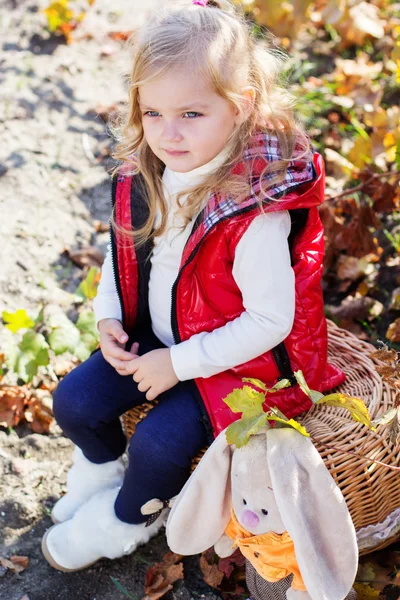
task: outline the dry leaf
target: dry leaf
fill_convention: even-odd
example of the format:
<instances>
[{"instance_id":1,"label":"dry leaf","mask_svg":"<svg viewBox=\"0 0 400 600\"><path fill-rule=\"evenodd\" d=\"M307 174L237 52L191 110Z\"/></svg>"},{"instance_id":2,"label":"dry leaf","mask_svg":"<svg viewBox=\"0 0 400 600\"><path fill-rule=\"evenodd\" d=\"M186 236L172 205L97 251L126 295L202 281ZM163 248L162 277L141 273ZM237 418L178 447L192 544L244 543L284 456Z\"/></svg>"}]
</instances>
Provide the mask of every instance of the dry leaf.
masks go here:
<instances>
[{"instance_id":1,"label":"dry leaf","mask_svg":"<svg viewBox=\"0 0 400 600\"><path fill-rule=\"evenodd\" d=\"M25 411L25 418L29 425L31 430L35 433L49 433L50 425L53 420L53 414L50 408L43 403L38 397L34 397L29 403L28 407Z\"/></svg>"},{"instance_id":2,"label":"dry leaf","mask_svg":"<svg viewBox=\"0 0 400 600\"><path fill-rule=\"evenodd\" d=\"M108 37L116 41L126 41L130 36L132 32L133 31L124 31L126 32L120 31L121 32L114 31L116 32L110 32L108 33Z\"/></svg>"},{"instance_id":3,"label":"dry leaf","mask_svg":"<svg viewBox=\"0 0 400 600\"><path fill-rule=\"evenodd\" d=\"M183 556L170 552L163 557L163 561L152 566L148 570L146 575L145 590L145 595L142 600L157 600L165 595L168 591L172 589L172 584L176 581L183 578L183 565L180 561Z\"/></svg>"},{"instance_id":4,"label":"dry leaf","mask_svg":"<svg viewBox=\"0 0 400 600\"><path fill-rule=\"evenodd\" d=\"M400 318L398 318L392 323L390 325L386 333L386 337L389 341L393 343L397 343L400 342Z\"/></svg>"},{"instance_id":5,"label":"dry leaf","mask_svg":"<svg viewBox=\"0 0 400 600\"><path fill-rule=\"evenodd\" d=\"M383 305L379 302L368 296L362 296L364 297L347 299L339 306L329 306L328 309L331 314L337 319L342 321L346 320L357 320L362 321L371 316L375 317L378 316L383 309Z\"/></svg>"},{"instance_id":6,"label":"dry leaf","mask_svg":"<svg viewBox=\"0 0 400 600\"><path fill-rule=\"evenodd\" d=\"M20 573L26 569L29 563L29 558L25 556L20 556L12 555L9 559L0 557L0 564L5 568L11 570L16 573Z\"/></svg>"},{"instance_id":7,"label":"dry leaf","mask_svg":"<svg viewBox=\"0 0 400 600\"><path fill-rule=\"evenodd\" d=\"M204 581L210 586L217 589L220 585L224 577L224 573L219 568L218 564L214 564L208 561L216 555L213 550L203 552L200 558L200 568L202 572Z\"/></svg>"},{"instance_id":8,"label":"dry leaf","mask_svg":"<svg viewBox=\"0 0 400 600\"><path fill-rule=\"evenodd\" d=\"M62 254L67 256L70 260L80 268L89 267L101 267L104 261L104 256L100 249L95 246L90 246L77 250L71 250L69 247L65 248Z\"/></svg>"},{"instance_id":9,"label":"dry leaf","mask_svg":"<svg viewBox=\"0 0 400 600\"><path fill-rule=\"evenodd\" d=\"M25 386L0 386L0 426L5 427L14 427L24 418L24 410L29 397L29 392Z\"/></svg>"},{"instance_id":10,"label":"dry leaf","mask_svg":"<svg viewBox=\"0 0 400 600\"><path fill-rule=\"evenodd\" d=\"M223 572L228 579L236 568L242 570L245 565L245 558L238 548L237 548L232 555L225 558L219 558L218 564L219 570Z\"/></svg>"},{"instance_id":11,"label":"dry leaf","mask_svg":"<svg viewBox=\"0 0 400 600\"><path fill-rule=\"evenodd\" d=\"M108 232L109 230L109 223L98 220L94 220L93 225L96 231L96 232L103 233Z\"/></svg>"},{"instance_id":12,"label":"dry leaf","mask_svg":"<svg viewBox=\"0 0 400 600\"><path fill-rule=\"evenodd\" d=\"M356 257L350 256L341 255L338 260L337 276L341 280L347 280L354 281L362 277L366 274L366 269L368 264L364 257L361 259Z\"/></svg>"}]
</instances>

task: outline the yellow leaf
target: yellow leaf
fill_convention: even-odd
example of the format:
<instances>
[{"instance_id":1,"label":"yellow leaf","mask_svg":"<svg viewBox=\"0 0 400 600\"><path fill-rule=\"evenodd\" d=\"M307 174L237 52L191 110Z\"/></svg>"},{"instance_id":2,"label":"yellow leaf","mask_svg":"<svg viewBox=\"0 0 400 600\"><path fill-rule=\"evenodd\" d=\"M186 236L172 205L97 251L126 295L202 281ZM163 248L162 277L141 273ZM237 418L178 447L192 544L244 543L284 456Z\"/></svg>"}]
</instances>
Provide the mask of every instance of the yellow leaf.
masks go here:
<instances>
[{"instance_id":1,"label":"yellow leaf","mask_svg":"<svg viewBox=\"0 0 400 600\"><path fill-rule=\"evenodd\" d=\"M300 423L293 419L288 419L286 420L276 416L272 415L271 416L267 416L267 420L270 421L275 421L291 427L293 428L306 437L310 437L309 433L307 431L304 426L303 427Z\"/></svg>"},{"instance_id":2,"label":"yellow leaf","mask_svg":"<svg viewBox=\"0 0 400 600\"><path fill-rule=\"evenodd\" d=\"M242 447L247 444L250 436L256 434L260 429L266 425L267 417L267 413L263 413L247 418L242 417L242 418L229 425L226 431L226 439L228 444L234 444L238 448Z\"/></svg>"},{"instance_id":3,"label":"yellow leaf","mask_svg":"<svg viewBox=\"0 0 400 600\"><path fill-rule=\"evenodd\" d=\"M265 400L264 394L255 390L249 386L243 386L245 387L233 390L224 400L224 401L234 413L242 413L245 418L253 417L264 412L262 407Z\"/></svg>"},{"instance_id":4,"label":"yellow leaf","mask_svg":"<svg viewBox=\"0 0 400 600\"><path fill-rule=\"evenodd\" d=\"M372 142L370 139L366 139L359 134L356 139L354 144L347 157L356 167L362 169L366 164L371 162L372 154Z\"/></svg>"},{"instance_id":5,"label":"yellow leaf","mask_svg":"<svg viewBox=\"0 0 400 600\"><path fill-rule=\"evenodd\" d=\"M380 591L373 588L369 585L357 582L353 586L357 594L358 600L374 600L380 598Z\"/></svg>"},{"instance_id":6,"label":"yellow leaf","mask_svg":"<svg viewBox=\"0 0 400 600\"><path fill-rule=\"evenodd\" d=\"M350 413L353 419L354 420L363 424L374 431L368 409L361 399L349 396L345 394L338 393L334 393L323 397L315 403L318 404L324 404L341 408L346 408Z\"/></svg>"},{"instance_id":7,"label":"yellow leaf","mask_svg":"<svg viewBox=\"0 0 400 600\"><path fill-rule=\"evenodd\" d=\"M3 311L2 316L3 320L6 324L6 328L10 330L11 332L16 333L18 330L31 328L35 325L34 321L30 318L25 310L20 309L13 313Z\"/></svg>"},{"instance_id":8,"label":"yellow leaf","mask_svg":"<svg viewBox=\"0 0 400 600\"><path fill-rule=\"evenodd\" d=\"M301 370L294 372L294 375L297 381L297 382L304 393L311 399L313 403L315 403L322 398L323 398L323 394L317 391L313 390L311 390L305 380L305 379L303 374Z\"/></svg>"}]
</instances>

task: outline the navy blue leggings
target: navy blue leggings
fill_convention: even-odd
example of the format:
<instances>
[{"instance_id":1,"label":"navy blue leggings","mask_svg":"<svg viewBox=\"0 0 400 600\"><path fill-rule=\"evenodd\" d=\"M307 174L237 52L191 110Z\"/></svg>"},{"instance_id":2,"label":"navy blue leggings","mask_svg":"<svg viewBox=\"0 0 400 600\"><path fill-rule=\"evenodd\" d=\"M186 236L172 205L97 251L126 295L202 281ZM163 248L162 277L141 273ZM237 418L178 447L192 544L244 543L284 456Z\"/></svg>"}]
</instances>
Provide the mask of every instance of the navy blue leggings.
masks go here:
<instances>
[{"instance_id":1,"label":"navy blue leggings","mask_svg":"<svg viewBox=\"0 0 400 600\"><path fill-rule=\"evenodd\" d=\"M141 506L152 498L169 499L180 491L189 476L191 460L207 443L207 434L200 407L194 395L194 381L181 382L160 396L158 403L138 425L129 445L129 464L122 487L115 503L115 512L120 520L130 523L141 523L147 519L140 512ZM117 459L126 450L126 440L118 417L131 408L145 402L145 393L139 391L132 376L121 376L104 359L101 351L97 351L86 361L76 368L62 380L54 394L54 415L63 432L81 449L89 461L99 464ZM139 341L139 355L164 345L152 334L147 331L137 333L128 343Z\"/></svg>"}]
</instances>

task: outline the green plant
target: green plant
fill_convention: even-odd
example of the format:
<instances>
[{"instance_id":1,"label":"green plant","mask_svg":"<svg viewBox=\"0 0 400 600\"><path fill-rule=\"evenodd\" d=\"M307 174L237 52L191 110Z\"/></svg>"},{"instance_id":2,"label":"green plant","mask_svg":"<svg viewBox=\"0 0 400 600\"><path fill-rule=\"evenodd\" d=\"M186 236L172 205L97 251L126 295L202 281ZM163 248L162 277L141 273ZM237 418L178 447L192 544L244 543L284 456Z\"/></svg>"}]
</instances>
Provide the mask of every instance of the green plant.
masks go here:
<instances>
[{"instance_id":1,"label":"green plant","mask_svg":"<svg viewBox=\"0 0 400 600\"><path fill-rule=\"evenodd\" d=\"M34 321L25 310L20 309L13 313L5 311L1 314L5 325L2 347L4 353L6 369L26 383L30 382L37 373L40 367L49 367L52 355L58 355L68 351L81 361L86 360L97 346L99 339L94 313L90 310L82 310L75 325L57 306L54 310L41 310Z\"/></svg>"}]
</instances>

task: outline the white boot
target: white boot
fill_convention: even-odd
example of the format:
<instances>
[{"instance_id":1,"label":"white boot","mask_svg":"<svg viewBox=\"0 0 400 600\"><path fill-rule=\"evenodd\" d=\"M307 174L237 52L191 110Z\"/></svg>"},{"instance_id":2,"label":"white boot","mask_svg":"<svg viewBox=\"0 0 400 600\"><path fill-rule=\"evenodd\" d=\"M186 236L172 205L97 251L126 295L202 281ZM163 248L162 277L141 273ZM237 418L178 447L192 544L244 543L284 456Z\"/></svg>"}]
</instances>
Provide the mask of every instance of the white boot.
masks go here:
<instances>
[{"instance_id":1,"label":"white boot","mask_svg":"<svg viewBox=\"0 0 400 600\"><path fill-rule=\"evenodd\" d=\"M70 520L52 527L47 531L42 541L42 551L47 561L56 569L67 572L82 570L103 557L113 559L133 552L138 546L147 542L156 534L165 522L167 510L166 508L154 522L147 528L145 523L141 524L130 524L120 521L115 514L114 504L120 488L115 488L101 491L85 503Z\"/></svg>"},{"instance_id":2,"label":"white boot","mask_svg":"<svg viewBox=\"0 0 400 600\"><path fill-rule=\"evenodd\" d=\"M73 453L73 464L67 475L67 492L54 506L51 513L51 517L54 523L60 523L72 518L76 511L92 496L104 489L114 488L122 485L125 471L123 462L121 458L101 464L96 464L89 461L84 455L80 448L76 447Z\"/></svg>"}]
</instances>

